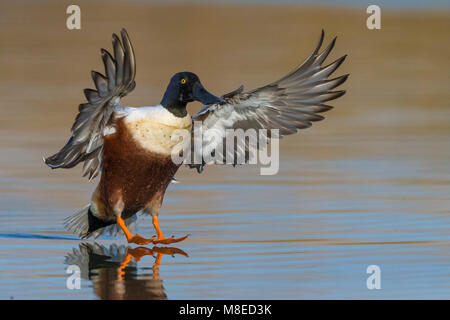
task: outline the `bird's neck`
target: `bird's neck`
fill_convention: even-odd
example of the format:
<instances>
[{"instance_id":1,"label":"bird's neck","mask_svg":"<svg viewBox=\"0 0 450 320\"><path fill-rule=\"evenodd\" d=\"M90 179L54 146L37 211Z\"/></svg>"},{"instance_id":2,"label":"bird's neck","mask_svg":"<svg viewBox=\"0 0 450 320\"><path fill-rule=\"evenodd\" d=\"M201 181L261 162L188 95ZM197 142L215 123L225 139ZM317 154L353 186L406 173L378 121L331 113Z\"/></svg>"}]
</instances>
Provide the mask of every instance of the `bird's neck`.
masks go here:
<instances>
[{"instance_id":1,"label":"bird's neck","mask_svg":"<svg viewBox=\"0 0 450 320\"><path fill-rule=\"evenodd\" d=\"M187 114L186 103L182 104L175 105L169 104L170 105L165 105L161 103L161 105L175 116L181 118L187 117L186 116Z\"/></svg>"},{"instance_id":2,"label":"bird's neck","mask_svg":"<svg viewBox=\"0 0 450 320\"><path fill-rule=\"evenodd\" d=\"M173 90L169 87L166 91L162 100L160 104L175 116L183 118L187 115L187 109L186 111L187 102L183 100L181 94L178 92Z\"/></svg>"}]
</instances>

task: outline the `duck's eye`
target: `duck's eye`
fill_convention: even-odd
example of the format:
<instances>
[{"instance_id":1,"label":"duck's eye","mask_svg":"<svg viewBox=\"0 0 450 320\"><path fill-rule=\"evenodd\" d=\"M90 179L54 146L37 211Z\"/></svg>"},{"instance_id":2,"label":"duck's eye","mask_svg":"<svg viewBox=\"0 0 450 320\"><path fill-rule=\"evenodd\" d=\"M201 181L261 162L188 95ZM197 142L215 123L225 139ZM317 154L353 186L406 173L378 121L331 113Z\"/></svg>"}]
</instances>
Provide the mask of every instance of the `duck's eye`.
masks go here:
<instances>
[{"instance_id":1,"label":"duck's eye","mask_svg":"<svg viewBox=\"0 0 450 320\"><path fill-rule=\"evenodd\" d=\"M181 81L181 84L185 84L186 83L186 79L182 78L184 79L181 79L180 83Z\"/></svg>"}]
</instances>

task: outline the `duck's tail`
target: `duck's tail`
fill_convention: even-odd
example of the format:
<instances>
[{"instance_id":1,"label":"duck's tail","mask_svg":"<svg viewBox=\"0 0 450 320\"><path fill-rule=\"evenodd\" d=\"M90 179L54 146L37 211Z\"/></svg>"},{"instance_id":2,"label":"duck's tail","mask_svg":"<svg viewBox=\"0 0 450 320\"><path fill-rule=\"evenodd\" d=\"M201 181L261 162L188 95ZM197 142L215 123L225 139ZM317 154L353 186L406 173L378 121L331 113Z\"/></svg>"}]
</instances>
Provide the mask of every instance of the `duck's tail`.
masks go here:
<instances>
[{"instance_id":1,"label":"duck's tail","mask_svg":"<svg viewBox=\"0 0 450 320\"><path fill-rule=\"evenodd\" d=\"M64 225L66 230L71 232L79 237L83 239L88 237L89 233L89 218L88 220L90 209L90 203L80 210L73 215L68 217L64 221Z\"/></svg>"},{"instance_id":2,"label":"duck's tail","mask_svg":"<svg viewBox=\"0 0 450 320\"><path fill-rule=\"evenodd\" d=\"M66 230L71 232L76 235L82 239L86 239L92 237L96 238L105 233L115 236L120 230L115 221L116 220L105 221L96 217L92 212L90 208L92 205L88 204L72 216L67 217L64 221L64 225ZM134 229L136 220L136 215L133 216L125 220L125 225L130 229Z\"/></svg>"}]
</instances>

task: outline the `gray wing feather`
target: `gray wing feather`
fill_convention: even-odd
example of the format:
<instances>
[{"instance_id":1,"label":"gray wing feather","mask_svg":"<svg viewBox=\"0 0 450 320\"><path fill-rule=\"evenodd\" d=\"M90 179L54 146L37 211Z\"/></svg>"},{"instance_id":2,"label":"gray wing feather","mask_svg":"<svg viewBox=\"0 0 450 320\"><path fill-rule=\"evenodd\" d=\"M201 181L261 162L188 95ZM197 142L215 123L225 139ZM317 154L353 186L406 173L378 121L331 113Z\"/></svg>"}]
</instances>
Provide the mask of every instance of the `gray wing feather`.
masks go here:
<instances>
[{"instance_id":1,"label":"gray wing feather","mask_svg":"<svg viewBox=\"0 0 450 320\"><path fill-rule=\"evenodd\" d=\"M83 161L83 176L87 176L90 180L97 176L100 169L103 150L103 132L106 127L113 125L115 111L120 105L120 99L135 88L136 61L133 48L126 30L122 28L121 33L122 42L115 33L112 37L114 59L106 49L101 49L101 55L105 69L105 75L95 71L90 72L96 89L83 89L87 102L79 105L79 112L71 128L72 136L64 147L57 153L44 159L45 163L52 168L71 168Z\"/></svg>"},{"instance_id":2,"label":"gray wing feather","mask_svg":"<svg viewBox=\"0 0 450 320\"><path fill-rule=\"evenodd\" d=\"M328 79L344 61L346 56L342 57L327 65L322 65L334 47L336 38L320 53L324 37L323 29L318 44L312 53L301 65L285 76L278 80L260 88L244 93L241 88L223 96L227 103L220 105L203 106L199 113L193 116L193 121L202 121L203 146L202 150L203 154L211 152L224 152L224 141L226 129L279 129L280 138L287 135L296 133L298 129L309 128L313 122L323 120L323 116L319 114L333 108L325 103L340 97L346 92L342 90L332 91L346 81L348 74L331 79ZM246 161L250 153L247 141L244 149L240 146L236 146L233 154L227 154L224 163L230 163L235 165L239 155L245 154ZM189 166L201 172L206 162ZM258 145L257 148L262 148L266 145ZM270 132L266 135L270 137Z\"/></svg>"}]
</instances>

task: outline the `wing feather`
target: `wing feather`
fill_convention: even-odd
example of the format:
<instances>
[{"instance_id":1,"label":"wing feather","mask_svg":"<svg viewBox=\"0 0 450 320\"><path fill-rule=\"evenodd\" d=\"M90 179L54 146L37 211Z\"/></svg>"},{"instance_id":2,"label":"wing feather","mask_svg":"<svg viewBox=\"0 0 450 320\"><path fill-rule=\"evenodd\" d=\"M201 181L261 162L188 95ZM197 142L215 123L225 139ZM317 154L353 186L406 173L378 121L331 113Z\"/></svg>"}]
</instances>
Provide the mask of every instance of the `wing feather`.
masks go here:
<instances>
[{"instance_id":1,"label":"wing feather","mask_svg":"<svg viewBox=\"0 0 450 320\"><path fill-rule=\"evenodd\" d=\"M96 89L83 89L87 102L79 105L79 111L71 128L72 136L64 147L57 153L44 159L45 163L52 168L71 168L83 161L83 176L87 176L90 180L97 176L100 170L103 151L103 135L106 128L113 125L113 120L120 105L120 99L135 88L136 65L134 51L126 30L122 28L121 33L122 43L117 35L113 34L112 39L114 58L106 49L101 49L101 55L105 70L105 75L95 71L90 72Z\"/></svg>"},{"instance_id":2,"label":"wing feather","mask_svg":"<svg viewBox=\"0 0 450 320\"><path fill-rule=\"evenodd\" d=\"M280 79L265 86L244 93L242 85L239 89L221 96L226 100L226 104L203 106L200 112L193 116L193 121L202 121L202 132L203 144L200 150L192 149L192 160L195 153L197 159L204 159L206 155L210 155L214 153L224 154L228 157L222 163L238 164L235 160L245 152L247 162L250 151L250 147L246 141L245 148L238 146L234 148L234 154L227 154L224 148L227 129L268 129L278 129L280 137L296 133L298 129L309 128L313 122L324 120L324 116L320 114L333 108L325 103L338 98L344 94L345 90L333 90L348 80L348 74L330 79L329 78L343 62L347 56L345 55L327 65L323 65L336 43L336 36L324 50L320 52L324 38L323 29L318 43L310 56L294 70ZM206 162L204 161L200 164L189 164L190 168L195 168L201 173ZM264 148L266 144L258 143L257 148ZM266 137L270 137L269 131Z\"/></svg>"}]
</instances>

